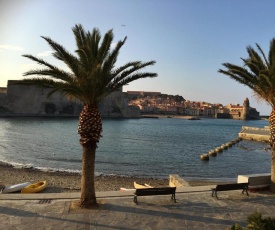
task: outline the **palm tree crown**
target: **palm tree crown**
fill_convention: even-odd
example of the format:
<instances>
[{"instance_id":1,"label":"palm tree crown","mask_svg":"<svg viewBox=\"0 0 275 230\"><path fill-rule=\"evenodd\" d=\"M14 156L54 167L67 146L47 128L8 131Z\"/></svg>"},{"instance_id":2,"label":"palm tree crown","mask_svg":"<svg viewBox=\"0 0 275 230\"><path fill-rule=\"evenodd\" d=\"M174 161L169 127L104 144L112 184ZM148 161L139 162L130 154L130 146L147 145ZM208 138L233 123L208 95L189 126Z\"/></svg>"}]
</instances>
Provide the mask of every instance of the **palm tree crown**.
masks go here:
<instances>
[{"instance_id":1,"label":"palm tree crown","mask_svg":"<svg viewBox=\"0 0 275 230\"><path fill-rule=\"evenodd\" d=\"M19 84L34 85L44 87L52 88L50 95L58 91L63 93L68 96L76 98L85 104L96 106L104 98L109 94L127 84L137 79L151 77L156 77L157 73L151 73L145 72L141 73L137 71L147 66L155 64L155 61L143 62L139 61L129 62L122 66L117 68L115 65L120 49L124 44L127 37L117 43L114 49L111 49L111 45L114 37L111 29L105 35L100 45L101 37L99 30L94 28L92 32L86 32L81 25L77 25L72 29L75 36L77 48L75 56L70 53L61 45L46 37L42 36L48 43L54 51L53 56L59 60L63 61L70 70L70 72L62 70L57 67L52 65L45 61L31 55L23 55L23 56L33 60L45 67L44 69L38 70L32 70L24 73L24 76L35 75L45 76L36 78L22 80Z\"/></svg>"},{"instance_id":2,"label":"palm tree crown","mask_svg":"<svg viewBox=\"0 0 275 230\"><path fill-rule=\"evenodd\" d=\"M219 69L219 72L224 74L235 80L240 83L245 85L252 89L259 98L264 100L273 107L275 106L275 38L270 41L270 48L268 57L267 58L260 46L257 43L256 45L259 52L258 54L251 46L247 46L247 50L249 57L245 59L241 58L245 66L238 66L233 64L227 63L223 63L223 66L227 68L226 70Z\"/></svg>"}]
</instances>

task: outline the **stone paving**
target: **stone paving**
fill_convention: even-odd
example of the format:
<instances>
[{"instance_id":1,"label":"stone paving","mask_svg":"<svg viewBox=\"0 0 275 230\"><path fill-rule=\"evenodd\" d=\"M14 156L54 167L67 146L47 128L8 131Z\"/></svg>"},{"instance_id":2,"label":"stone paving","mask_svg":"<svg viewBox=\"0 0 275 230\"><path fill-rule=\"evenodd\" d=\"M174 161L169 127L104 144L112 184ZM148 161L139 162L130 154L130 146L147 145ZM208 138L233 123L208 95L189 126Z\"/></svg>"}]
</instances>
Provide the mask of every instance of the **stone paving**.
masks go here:
<instances>
[{"instance_id":1,"label":"stone paving","mask_svg":"<svg viewBox=\"0 0 275 230\"><path fill-rule=\"evenodd\" d=\"M263 216L269 216L275 218L275 195L267 192L252 193L248 196L242 195L240 191L231 191L218 193L219 199L213 198L210 191L199 192L177 193L176 195L177 203L172 203L169 196L160 196L138 197L139 204L137 206L133 201L133 197L113 197L97 198L100 205L98 209L90 210L77 210L73 208L74 199L64 199L64 194L62 199L50 199L50 198L22 200L23 199L0 199L0 229L10 230L19 229L43 230L49 229L53 230L98 229L117 229L121 230L146 229L215 229L221 230L230 227L237 222L243 226L246 226L246 217L255 211L261 212Z\"/></svg>"}]
</instances>

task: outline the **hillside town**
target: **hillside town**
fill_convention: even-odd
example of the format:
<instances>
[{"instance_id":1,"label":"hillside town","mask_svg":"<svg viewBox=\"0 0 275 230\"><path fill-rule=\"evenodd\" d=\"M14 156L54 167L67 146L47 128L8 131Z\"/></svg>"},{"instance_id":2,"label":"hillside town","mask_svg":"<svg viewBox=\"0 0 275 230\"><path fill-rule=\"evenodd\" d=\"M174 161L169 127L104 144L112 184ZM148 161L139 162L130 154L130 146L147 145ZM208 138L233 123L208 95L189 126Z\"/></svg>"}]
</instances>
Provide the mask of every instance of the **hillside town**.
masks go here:
<instances>
[{"instance_id":1,"label":"hillside town","mask_svg":"<svg viewBox=\"0 0 275 230\"><path fill-rule=\"evenodd\" d=\"M139 118L145 115L167 115L194 116L218 118L237 119L247 120L252 119L260 119L260 114L256 109L250 106L249 99L245 98L242 104L233 104L223 105L218 103L214 104L203 101L194 101L186 100L183 96L177 95L170 95L159 92L131 91L123 92L122 88L117 91L107 96L100 104L100 111L103 117ZM59 93L55 93L49 98L47 96L50 90L45 88L39 88L32 86L17 85L15 81L8 81L7 87L0 87L0 116L78 116L83 105L78 101L74 101L70 100Z\"/></svg>"},{"instance_id":2,"label":"hillside town","mask_svg":"<svg viewBox=\"0 0 275 230\"><path fill-rule=\"evenodd\" d=\"M213 104L203 101L198 102L196 101L185 100L182 96L176 95L172 95L162 94L159 92L130 91L129 91L127 93L129 100L129 105L134 106L138 106L142 114L149 114L172 115L201 116L206 117L224 118L235 119L260 119L260 115L258 111L254 108L250 107L249 99L246 97L242 105L238 104L229 104L225 106L219 103Z\"/></svg>"}]
</instances>

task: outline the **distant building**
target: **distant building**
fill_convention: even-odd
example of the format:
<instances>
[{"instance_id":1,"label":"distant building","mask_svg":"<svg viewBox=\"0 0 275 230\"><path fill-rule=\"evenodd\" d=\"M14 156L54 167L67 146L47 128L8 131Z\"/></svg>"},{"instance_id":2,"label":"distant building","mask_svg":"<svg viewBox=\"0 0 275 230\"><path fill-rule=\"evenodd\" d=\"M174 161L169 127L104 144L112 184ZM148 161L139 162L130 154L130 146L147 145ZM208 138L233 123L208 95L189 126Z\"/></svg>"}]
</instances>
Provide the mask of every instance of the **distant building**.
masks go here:
<instances>
[{"instance_id":1,"label":"distant building","mask_svg":"<svg viewBox=\"0 0 275 230\"><path fill-rule=\"evenodd\" d=\"M148 96L152 97L153 96L160 96L161 94L161 92L157 92L141 91L127 91L127 93L129 100L134 100L138 98L140 96L144 97Z\"/></svg>"},{"instance_id":2,"label":"distant building","mask_svg":"<svg viewBox=\"0 0 275 230\"><path fill-rule=\"evenodd\" d=\"M249 99L247 98L245 98L243 105L243 106L238 105L240 104L234 105L230 104L225 107L229 110L229 112L230 118L234 119L247 120L256 119L260 119L260 115L258 111L254 108L250 107Z\"/></svg>"}]
</instances>

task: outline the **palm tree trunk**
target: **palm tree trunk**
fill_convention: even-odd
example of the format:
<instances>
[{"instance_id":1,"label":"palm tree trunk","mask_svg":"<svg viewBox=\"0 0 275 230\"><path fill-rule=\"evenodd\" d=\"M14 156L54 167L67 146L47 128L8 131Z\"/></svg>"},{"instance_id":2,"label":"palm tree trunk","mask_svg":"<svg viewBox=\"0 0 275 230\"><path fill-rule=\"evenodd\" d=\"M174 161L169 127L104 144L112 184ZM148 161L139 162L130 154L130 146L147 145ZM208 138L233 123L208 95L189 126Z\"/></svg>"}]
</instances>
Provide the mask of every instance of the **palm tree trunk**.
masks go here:
<instances>
[{"instance_id":1,"label":"palm tree trunk","mask_svg":"<svg viewBox=\"0 0 275 230\"><path fill-rule=\"evenodd\" d=\"M270 126L270 143L272 152L271 167L271 182L270 191L275 192L275 108L272 108L272 112L271 112L269 120Z\"/></svg>"},{"instance_id":2,"label":"palm tree trunk","mask_svg":"<svg viewBox=\"0 0 275 230\"><path fill-rule=\"evenodd\" d=\"M93 147L83 147L82 160L82 166L81 187L81 193L80 200L79 204L80 208L91 208L95 206L97 204L95 190L94 182L95 168L95 158L96 146Z\"/></svg>"},{"instance_id":3,"label":"palm tree trunk","mask_svg":"<svg viewBox=\"0 0 275 230\"><path fill-rule=\"evenodd\" d=\"M80 135L80 143L83 149L82 160L82 165L81 188L81 195L79 203L80 208L90 208L94 207L97 203L96 199L94 182L95 166L95 157L97 145L101 136L102 129L101 116L97 106L84 105L83 109L80 115L79 120L78 132Z\"/></svg>"}]
</instances>

